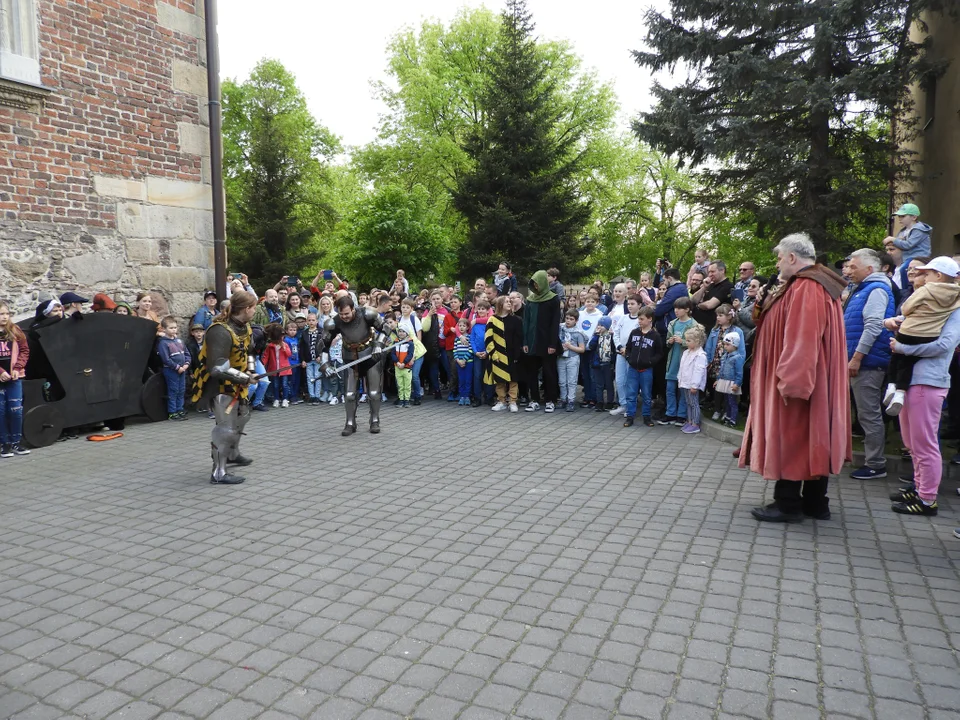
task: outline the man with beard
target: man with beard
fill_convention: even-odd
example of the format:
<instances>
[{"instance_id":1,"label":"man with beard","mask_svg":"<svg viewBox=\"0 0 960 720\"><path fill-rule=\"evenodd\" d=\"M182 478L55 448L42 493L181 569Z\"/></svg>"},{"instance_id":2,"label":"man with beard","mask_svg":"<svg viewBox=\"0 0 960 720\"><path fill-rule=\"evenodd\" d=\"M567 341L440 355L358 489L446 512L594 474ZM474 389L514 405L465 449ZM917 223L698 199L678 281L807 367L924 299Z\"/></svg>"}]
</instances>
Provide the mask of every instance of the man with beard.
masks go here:
<instances>
[{"instance_id":1,"label":"man with beard","mask_svg":"<svg viewBox=\"0 0 960 720\"><path fill-rule=\"evenodd\" d=\"M844 462L851 458L849 387L845 327L840 297L846 283L830 270L816 263L814 245L806 234L793 234L782 239L776 248L781 284L764 298L759 316L755 314L757 329L751 385L751 405L739 457L740 467L746 467L775 483L773 504L751 510L753 517L762 522L796 523L808 516L822 521L831 518L827 495L828 475L840 472Z\"/></svg>"},{"instance_id":2,"label":"man with beard","mask_svg":"<svg viewBox=\"0 0 960 720\"><path fill-rule=\"evenodd\" d=\"M342 351L344 365L363 358L362 362L346 370L344 402L346 413L346 423L341 435L348 436L356 432L357 393L360 375L364 377L364 387L370 409L370 433L380 433L379 414L382 398L383 370L382 356L385 338L383 318L374 309L367 307L357 310L352 297L343 294L335 303L336 316L324 322L324 347L330 347L333 339L338 335L342 335ZM326 357L320 367L326 375L333 377L336 373Z\"/></svg>"},{"instance_id":3,"label":"man with beard","mask_svg":"<svg viewBox=\"0 0 960 720\"><path fill-rule=\"evenodd\" d=\"M271 323L284 323L284 310L278 293L275 289L271 288L264 293L264 302L256 306L252 321L254 324L265 326Z\"/></svg>"}]
</instances>

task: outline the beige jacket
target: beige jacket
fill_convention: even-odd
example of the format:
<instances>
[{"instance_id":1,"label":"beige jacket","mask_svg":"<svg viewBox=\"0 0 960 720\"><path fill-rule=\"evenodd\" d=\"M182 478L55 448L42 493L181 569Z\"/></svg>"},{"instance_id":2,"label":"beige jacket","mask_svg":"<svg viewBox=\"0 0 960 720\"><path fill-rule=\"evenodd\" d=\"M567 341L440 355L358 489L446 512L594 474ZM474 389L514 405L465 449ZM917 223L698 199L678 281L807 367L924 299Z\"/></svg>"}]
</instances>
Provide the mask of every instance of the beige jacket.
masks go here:
<instances>
[{"instance_id":1,"label":"beige jacket","mask_svg":"<svg viewBox=\"0 0 960 720\"><path fill-rule=\"evenodd\" d=\"M937 338L951 314L960 307L960 285L953 283L942 283L928 282L912 294L902 305L901 312L904 316L904 320L898 331L902 334L919 337Z\"/></svg>"}]
</instances>

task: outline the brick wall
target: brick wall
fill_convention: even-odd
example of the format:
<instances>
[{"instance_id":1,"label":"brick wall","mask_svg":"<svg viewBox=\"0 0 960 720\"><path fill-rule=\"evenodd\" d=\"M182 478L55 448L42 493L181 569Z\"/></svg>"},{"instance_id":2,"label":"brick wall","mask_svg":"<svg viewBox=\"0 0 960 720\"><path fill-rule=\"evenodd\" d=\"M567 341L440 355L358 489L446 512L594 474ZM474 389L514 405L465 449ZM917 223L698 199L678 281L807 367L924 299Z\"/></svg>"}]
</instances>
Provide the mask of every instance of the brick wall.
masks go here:
<instances>
[{"instance_id":1,"label":"brick wall","mask_svg":"<svg viewBox=\"0 0 960 720\"><path fill-rule=\"evenodd\" d=\"M78 1L38 0L42 83L51 91L42 106L28 109L0 106L0 296L11 299L21 312L31 309L43 291L56 295L70 288L87 293L102 291L128 299L140 289L156 290L184 314L197 303L195 293L212 281L212 223L207 128L205 53L202 2L147 0Z\"/></svg>"}]
</instances>

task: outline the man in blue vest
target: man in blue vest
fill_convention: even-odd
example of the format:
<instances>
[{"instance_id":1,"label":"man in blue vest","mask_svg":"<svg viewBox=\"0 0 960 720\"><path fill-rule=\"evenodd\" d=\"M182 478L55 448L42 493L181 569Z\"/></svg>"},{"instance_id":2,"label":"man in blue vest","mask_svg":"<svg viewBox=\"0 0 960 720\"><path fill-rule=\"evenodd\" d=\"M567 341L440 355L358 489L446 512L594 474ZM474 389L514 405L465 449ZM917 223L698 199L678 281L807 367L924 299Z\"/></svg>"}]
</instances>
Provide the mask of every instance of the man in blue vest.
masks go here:
<instances>
[{"instance_id":1,"label":"man in blue vest","mask_svg":"<svg viewBox=\"0 0 960 720\"><path fill-rule=\"evenodd\" d=\"M874 250L862 249L851 254L848 266L848 273L855 284L846 302L844 313L850 380L859 422L864 432L865 465L851 473L851 478L863 480L887 477L884 453L885 430L881 406L886 369L889 363L891 333L883 327L884 318L893 317L895 304L890 281L881 270L881 258Z\"/></svg>"}]
</instances>

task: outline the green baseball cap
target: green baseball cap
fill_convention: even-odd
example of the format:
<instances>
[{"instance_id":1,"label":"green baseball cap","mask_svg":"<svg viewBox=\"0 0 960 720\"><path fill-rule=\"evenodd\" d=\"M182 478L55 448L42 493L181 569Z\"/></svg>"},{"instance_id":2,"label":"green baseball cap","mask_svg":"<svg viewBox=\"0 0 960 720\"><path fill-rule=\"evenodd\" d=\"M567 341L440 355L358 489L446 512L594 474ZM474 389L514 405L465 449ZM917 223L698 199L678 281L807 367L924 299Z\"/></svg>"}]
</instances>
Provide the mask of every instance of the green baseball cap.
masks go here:
<instances>
[{"instance_id":1,"label":"green baseball cap","mask_svg":"<svg viewBox=\"0 0 960 720\"><path fill-rule=\"evenodd\" d=\"M910 215L913 216L920 216L920 211L917 205L911 203L907 203L902 205L893 215L900 216Z\"/></svg>"}]
</instances>

